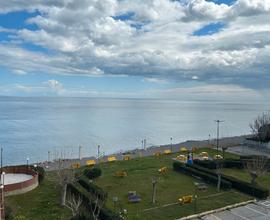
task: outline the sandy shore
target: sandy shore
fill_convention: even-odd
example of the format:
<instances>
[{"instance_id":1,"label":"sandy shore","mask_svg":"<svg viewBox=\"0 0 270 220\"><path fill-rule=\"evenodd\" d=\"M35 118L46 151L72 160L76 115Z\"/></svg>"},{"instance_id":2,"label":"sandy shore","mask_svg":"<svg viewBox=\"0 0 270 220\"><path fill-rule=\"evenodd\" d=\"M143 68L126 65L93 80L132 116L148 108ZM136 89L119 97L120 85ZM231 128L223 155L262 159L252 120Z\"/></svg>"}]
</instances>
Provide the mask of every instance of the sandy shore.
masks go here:
<instances>
[{"instance_id":1,"label":"sandy shore","mask_svg":"<svg viewBox=\"0 0 270 220\"><path fill-rule=\"evenodd\" d=\"M175 144L171 144L156 146L151 146L145 149L136 149L117 153L109 155L106 155L100 158L99 157L99 161L107 161L108 156L115 156L118 160L122 160L123 158L123 154L128 154L133 158L140 157L144 157L152 155L156 152L164 152L164 150L168 149L172 149L172 153L179 152L179 151L181 147L185 147L190 150L193 147L199 148L208 147L211 145L214 146L216 145L216 140L203 140L189 140L187 141ZM242 145L244 141L247 136L236 136L232 137L220 138L220 145L229 143L233 146L238 146ZM98 158L92 157L83 157L85 158L77 159L65 159L64 164L66 168L70 167L74 163L79 163L81 166L86 165L86 161L89 160L95 160ZM38 165L43 167L47 170L50 171L59 169L58 168L58 162L56 161L43 161L45 162L38 163Z\"/></svg>"}]
</instances>

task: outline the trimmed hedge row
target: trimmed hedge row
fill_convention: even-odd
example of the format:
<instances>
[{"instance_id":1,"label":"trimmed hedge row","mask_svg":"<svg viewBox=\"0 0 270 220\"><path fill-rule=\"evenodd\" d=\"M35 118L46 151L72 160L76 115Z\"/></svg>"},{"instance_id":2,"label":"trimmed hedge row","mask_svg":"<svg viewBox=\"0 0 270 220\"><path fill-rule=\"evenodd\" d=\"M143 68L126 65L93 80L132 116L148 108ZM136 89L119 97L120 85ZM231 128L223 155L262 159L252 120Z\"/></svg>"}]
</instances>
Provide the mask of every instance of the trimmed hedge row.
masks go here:
<instances>
[{"instance_id":1,"label":"trimmed hedge row","mask_svg":"<svg viewBox=\"0 0 270 220\"><path fill-rule=\"evenodd\" d=\"M83 204L84 207L88 207L89 210L90 208L90 199L88 198L92 197L93 192L94 193L102 194L103 195L107 195L107 193L102 190L102 189L92 183L90 183L88 179L85 177L81 177L78 182L73 183L68 185L68 191L73 194L76 195L80 196L82 198ZM121 219L118 214L105 207L103 207L100 211L100 212L99 216L100 220L121 220ZM85 217L81 216L77 216L78 219L82 218L83 219Z\"/></svg>"},{"instance_id":2,"label":"trimmed hedge row","mask_svg":"<svg viewBox=\"0 0 270 220\"><path fill-rule=\"evenodd\" d=\"M100 175L101 177L102 172L100 168L95 168L95 167L93 168L86 168L83 172L83 174L89 178L90 179L95 179L99 177Z\"/></svg>"},{"instance_id":3,"label":"trimmed hedge row","mask_svg":"<svg viewBox=\"0 0 270 220\"><path fill-rule=\"evenodd\" d=\"M243 162L241 160L233 159L227 159L225 160L219 160L220 163L222 163L222 167L227 168L236 168L241 169L245 166L243 166ZM194 164L210 169L216 169L216 160L193 160Z\"/></svg>"},{"instance_id":4,"label":"trimmed hedge row","mask_svg":"<svg viewBox=\"0 0 270 220\"><path fill-rule=\"evenodd\" d=\"M222 174L222 180L224 180L231 183L232 188L236 189L242 192L258 198L263 199L267 198L269 195L269 190L260 186L256 185L252 185L252 184L235 178L230 176L227 176ZM200 172L207 173L205 174L215 176L217 175L215 172L215 171L196 165L188 165L186 166L191 167L196 170Z\"/></svg>"},{"instance_id":5,"label":"trimmed hedge row","mask_svg":"<svg viewBox=\"0 0 270 220\"><path fill-rule=\"evenodd\" d=\"M178 162L174 162L173 165L174 170L185 173L185 174L194 176L202 178L205 181L213 184L217 184L218 182L218 177L216 176L211 175L193 168L192 166L186 166L183 164ZM221 178L221 188L226 189L230 189L231 187L231 183L225 180L222 180Z\"/></svg>"}]
</instances>

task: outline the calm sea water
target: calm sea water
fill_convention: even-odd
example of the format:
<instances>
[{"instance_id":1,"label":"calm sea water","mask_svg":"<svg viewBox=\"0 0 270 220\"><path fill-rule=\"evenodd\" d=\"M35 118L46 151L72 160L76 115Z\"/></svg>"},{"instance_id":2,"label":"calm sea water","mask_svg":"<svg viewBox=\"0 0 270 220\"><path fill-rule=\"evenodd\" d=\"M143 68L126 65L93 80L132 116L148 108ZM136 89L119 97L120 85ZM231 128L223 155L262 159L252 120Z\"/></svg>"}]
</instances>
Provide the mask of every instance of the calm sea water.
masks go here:
<instances>
[{"instance_id":1,"label":"calm sea water","mask_svg":"<svg viewBox=\"0 0 270 220\"><path fill-rule=\"evenodd\" d=\"M170 137L174 138L173 143L194 139L208 139L210 133L212 139L216 136L216 126L215 119L225 120L220 127L220 137L246 134L250 133L249 122L260 113L270 109L270 105L266 103L238 103L203 101L184 101L125 99L68 98L20 98L0 97L0 144L4 149L4 164L11 164L26 163L26 158L30 158L30 163L47 160L49 150L51 159L58 157L78 157L79 146L82 146L82 156L97 156L97 145L101 145L101 152L109 153L141 147L141 139L147 139L147 145L157 145L170 143Z\"/></svg>"}]
</instances>

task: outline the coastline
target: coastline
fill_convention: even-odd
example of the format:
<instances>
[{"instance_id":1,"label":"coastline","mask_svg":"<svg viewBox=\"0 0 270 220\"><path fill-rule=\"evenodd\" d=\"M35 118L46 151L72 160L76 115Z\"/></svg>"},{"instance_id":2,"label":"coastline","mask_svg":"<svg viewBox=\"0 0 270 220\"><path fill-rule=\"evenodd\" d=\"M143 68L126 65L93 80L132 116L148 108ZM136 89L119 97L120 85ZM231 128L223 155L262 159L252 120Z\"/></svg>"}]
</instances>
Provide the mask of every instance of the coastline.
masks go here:
<instances>
[{"instance_id":1,"label":"coastline","mask_svg":"<svg viewBox=\"0 0 270 220\"><path fill-rule=\"evenodd\" d=\"M139 157L143 157L152 156L156 152L163 152L168 149L171 150L172 148L172 153L179 152L180 148L184 147L190 150L194 147L199 148L209 147L212 146L212 147L216 146L216 139L209 140L188 140L184 142L173 144L169 144L157 146L150 146L145 149L136 149L105 155L99 158L99 159L93 156L74 159L65 159L63 160L65 168L69 168L72 164L77 163L81 165L79 166L84 166L88 160L97 160L97 159L101 162L106 162L108 157L115 156L117 160L122 160L124 154L130 155L132 159ZM219 139L220 145L229 143L233 146L238 146L242 145L244 141L249 135L243 135L239 136L225 137ZM42 167L47 171L52 171L57 170L59 165L57 161L44 161L36 164Z\"/></svg>"}]
</instances>

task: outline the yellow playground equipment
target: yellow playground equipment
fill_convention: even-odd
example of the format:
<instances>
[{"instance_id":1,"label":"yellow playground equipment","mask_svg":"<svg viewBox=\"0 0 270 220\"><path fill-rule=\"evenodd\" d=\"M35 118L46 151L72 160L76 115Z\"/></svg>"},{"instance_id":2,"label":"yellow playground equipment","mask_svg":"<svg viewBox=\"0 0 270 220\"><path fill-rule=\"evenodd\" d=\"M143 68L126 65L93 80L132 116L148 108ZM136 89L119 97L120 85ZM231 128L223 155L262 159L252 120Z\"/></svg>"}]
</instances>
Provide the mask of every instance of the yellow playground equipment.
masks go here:
<instances>
[{"instance_id":1,"label":"yellow playground equipment","mask_svg":"<svg viewBox=\"0 0 270 220\"><path fill-rule=\"evenodd\" d=\"M180 152L185 153L189 152L187 151L189 150L185 147L181 147L180 150Z\"/></svg>"},{"instance_id":2,"label":"yellow playground equipment","mask_svg":"<svg viewBox=\"0 0 270 220\"><path fill-rule=\"evenodd\" d=\"M80 163L73 163L72 165L71 163L71 168L74 169L80 168Z\"/></svg>"},{"instance_id":3,"label":"yellow playground equipment","mask_svg":"<svg viewBox=\"0 0 270 220\"><path fill-rule=\"evenodd\" d=\"M159 152L155 152L154 155L154 156L158 157L161 156L161 152L157 151Z\"/></svg>"},{"instance_id":4,"label":"yellow playground equipment","mask_svg":"<svg viewBox=\"0 0 270 220\"><path fill-rule=\"evenodd\" d=\"M94 160L87 160L86 163L87 166L94 166L96 163L96 161Z\"/></svg>"},{"instance_id":5,"label":"yellow playground equipment","mask_svg":"<svg viewBox=\"0 0 270 220\"><path fill-rule=\"evenodd\" d=\"M192 203L193 197L192 195L185 195L187 196L180 197L178 200L180 204L185 204Z\"/></svg>"},{"instance_id":6,"label":"yellow playground equipment","mask_svg":"<svg viewBox=\"0 0 270 220\"><path fill-rule=\"evenodd\" d=\"M123 160L131 160L131 156L129 155L123 155Z\"/></svg>"},{"instance_id":7,"label":"yellow playground equipment","mask_svg":"<svg viewBox=\"0 0 270 220\"><path fill-rule=\"evenodd\" d=\"M169 149L165 149L167 150L164 150L164 154L167 155L172 153L173 152Z\"/></svg>"},{"instance_id":8,"label":"yellow playground equipment","mask_svg":"<svg viewBox=\"0 0 270 220\"><path fill-rule=\"evenodd\" d=\"M165 174L168 170L168 168L167 167L163 167L161 168L157 171L161 174Z\"/></svg>"},{"instance_id":9,"label":"yellow playground equipment","mask_svg":"<svg viewBox=\"0 0 270 220\"><path fill-rule=\"evenodd\" d=\"M207 152L202 152L198 155L201 157L207 157L208 159L209 156Z\"/></svg>"},{"instance_id":10,"label":"yellow playground equipment","mask_svg":"<svg viewBox=\"0 0 270 220\"><path fill-rule=\"evenodd\" d=\"M118 177L126 177L127 176L127 172L122 170L120 171L115 172L115 176Z\"/></svg>"},{"instance_id":11,"label":"yellow playground equipment","mask_svg":"<svg viewBox=\"0 0 270 220\"><path fill-rule=\"evenodd\" d=\"M179 155L175 158L178 160L183 163L186 163L187 161L187 156L180 154L182 155Z\"/></svg>"},{"instance_id":12,"label":"yellow playground equipment","mask_svg":"<svg viewBox=\"0 0 270 220\"><path fill-rule=\"evenodd\" d=\"M108 162L112 162L117 161L116 157L114 156L109 156L107 159Z\"/></svg>"},{"instance_id":13,"label":"yellow playground equipment","mask_svg":"<svg viewBox=\"0 0 270 220\"><path fill-rule=\"evenodd\" d=\"M218 155L214 155L214 159L223 159L223 157L221 155L217 154Z\"/></svg>"}]
</instances>

